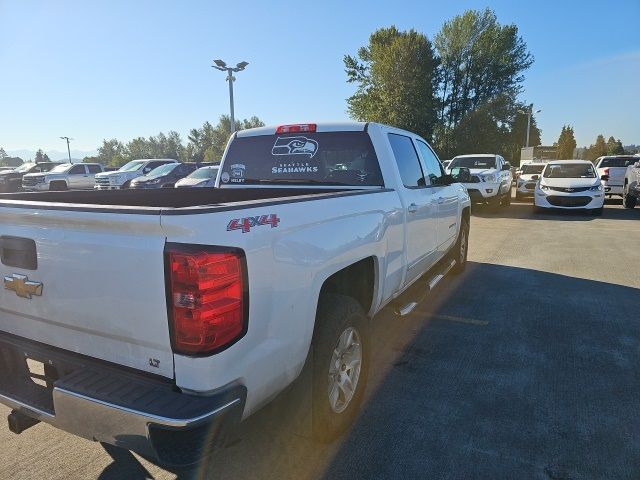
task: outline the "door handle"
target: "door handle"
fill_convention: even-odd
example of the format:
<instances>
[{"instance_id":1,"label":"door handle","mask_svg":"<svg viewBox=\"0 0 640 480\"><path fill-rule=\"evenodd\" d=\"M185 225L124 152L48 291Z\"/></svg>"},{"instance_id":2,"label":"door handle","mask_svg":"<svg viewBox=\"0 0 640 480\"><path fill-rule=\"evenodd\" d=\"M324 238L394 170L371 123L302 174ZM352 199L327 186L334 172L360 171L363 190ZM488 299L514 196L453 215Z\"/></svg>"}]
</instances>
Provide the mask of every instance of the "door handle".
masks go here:
<instances>
[{"instance_id":1,"label":"door handle","mask_svg":"<svg viewBox=\"0 0 640 480\"><path fill-rule=\"evenodd\" d=\"M439 197L437 202L439 205L444 203L445 201L444 197Z\"/></svg>"},{"instance_id":2,"label":"door handle","mask_svg":"<svg viewBox=\"0 0 640 480\"><path fill-rule=\"evenodd\" d=\"M417 212L418 208L417 204L413 203L409 205L407 209L409 213L413 213Z\"/></svg>"}]
</instances>

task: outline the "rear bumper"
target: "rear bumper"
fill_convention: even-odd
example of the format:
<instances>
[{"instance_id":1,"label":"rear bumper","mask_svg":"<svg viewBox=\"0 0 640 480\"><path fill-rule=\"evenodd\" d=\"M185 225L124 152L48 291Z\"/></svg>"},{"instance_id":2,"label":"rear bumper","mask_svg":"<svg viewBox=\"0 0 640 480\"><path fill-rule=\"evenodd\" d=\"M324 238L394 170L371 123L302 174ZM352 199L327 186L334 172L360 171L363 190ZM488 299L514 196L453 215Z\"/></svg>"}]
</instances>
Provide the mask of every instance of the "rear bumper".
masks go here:
<instances>
[{"instance_id":1,"label":"rear bumper","mask_svg":"<svg viewBox=\"0 0 640 480\"><path fill-rule=\"evenodd\" d=\"M214 448L223 444L227 436L240 422L246 398L246 388L239 385L231 385L205 396L187 394L178 390L172 382L108 364L6 334L0 332L0 402L21 413L83 438L107 443L135 451L163 465L187 465L195 463ZM43 364L47 386L41 386L33 382L25 356Z\"/></svg>"},{"instance_id":2,"label":"rear bumper","mask_svg":"<svg viewBox=\"0 0 640 480\"><path fill-rule=\"evenodd\" d=\"M608 185L604 180L603 182L604 190L606 194L613 195L613 194L618 195L622 195L623 193L623 185Z\"/></svg>"}]
</instances>

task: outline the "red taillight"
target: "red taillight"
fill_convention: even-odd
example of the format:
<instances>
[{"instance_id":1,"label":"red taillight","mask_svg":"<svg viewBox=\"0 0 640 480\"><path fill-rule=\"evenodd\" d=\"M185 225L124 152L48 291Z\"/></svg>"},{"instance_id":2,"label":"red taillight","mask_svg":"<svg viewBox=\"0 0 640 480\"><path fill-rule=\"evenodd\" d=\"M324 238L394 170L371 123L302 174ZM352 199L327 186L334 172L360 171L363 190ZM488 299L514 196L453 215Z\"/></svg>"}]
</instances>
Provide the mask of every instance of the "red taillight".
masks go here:
<instances>
[{"instance_id":1,"label":"red taillight","mask_svg":"<svg viewBox=\"0 0 640 480\"><path fill-rule=\"evenodd\" d=\"M603 175L609 175L609 168L604 168L603 173Z\"/></svg>"},{"instance_id":2,"label":"red taillight","mask_svg":"<svg viewBox=\"0 0 640 480\"><path fill-rule=\"evenodd\" d=\"M316 132L317 124L296 124L292 125L282 125L276 128L276 134L293 133L312 132Z\"/></svg>"},{"instance_id":3,"label":"red taillight","mask_svg":"<svg viewBox=\"0 0 640 480\"><path fill-rule=\"evenodd\" d=\"M242 256L234 252L216 252L168 250L169 288L169 305L173 326L173 347L175 352L190 355L199 355L208 354L227 346L245 333L245 286Z\"/></svg>"}]
</instances>

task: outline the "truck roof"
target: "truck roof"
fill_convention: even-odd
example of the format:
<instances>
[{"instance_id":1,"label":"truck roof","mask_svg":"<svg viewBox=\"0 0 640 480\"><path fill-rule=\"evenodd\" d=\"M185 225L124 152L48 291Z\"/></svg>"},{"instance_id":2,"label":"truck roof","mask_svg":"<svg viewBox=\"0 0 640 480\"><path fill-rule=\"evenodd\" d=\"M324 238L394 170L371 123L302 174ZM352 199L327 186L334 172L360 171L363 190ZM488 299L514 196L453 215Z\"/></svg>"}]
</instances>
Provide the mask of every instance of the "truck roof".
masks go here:
<instances>
[{"instance_id":1,"label":"truck roof","mask_svg":"<svg viewBox=\"0 0 640 480\"><path fill-rule=\"evenodd\" d=\"M363 131L369 122L310 122L304 123L297 123L277 125L268 126L242 130L237 132L237 137L244 137L266 135L275 135L277 128L283 125L316 125L316 132L358 131ZM291 132L294 136L297 133Z\"/></svg>"},{"instance_id":2,"label":"truck roof","mask_svg":"<svg viewBox=\"0 0 640 480\"><path fill-rule=\"evenodd\" d=\"M453 158L456 158L475 157L495 157L498 155L496 154L490 154L483 153L479 154L470 154L458 155Z\"/></svg>"}]
</instances>

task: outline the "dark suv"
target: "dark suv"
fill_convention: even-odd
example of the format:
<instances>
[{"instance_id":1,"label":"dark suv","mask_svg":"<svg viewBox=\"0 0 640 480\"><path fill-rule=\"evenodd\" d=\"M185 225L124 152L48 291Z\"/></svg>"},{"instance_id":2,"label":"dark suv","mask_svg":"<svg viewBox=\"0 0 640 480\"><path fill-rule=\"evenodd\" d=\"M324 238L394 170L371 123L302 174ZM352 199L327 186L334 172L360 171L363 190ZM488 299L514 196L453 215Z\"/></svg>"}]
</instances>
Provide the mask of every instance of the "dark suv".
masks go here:
<instances>
[{"instance_id":1,"label":"dark suv","mask_svg":"<svg viewBox=\"0 0 640 480\"><path fill-rule=\"evenodd\" d=\"M169 188L173 188L176 182L196 170L196 164L174 163L170 163L158 167L147 174L131 181L130 188L135 189L146 189Z\"/></svg>"},{"instance_id":2,"label":"dark suv","mask_svg":"<svg viewBox=\"0 0 640 480\"><path fill-rule=\"evenodd\" d=\"M44 162L42 163L25 163L18 167L12 170L0 171L0 192L7 193L21 191L22 189L22 179L24 175L32 173L41 173L50 171L55 166L60 164L60 162Z\"/></svg>"}]
</instances>

